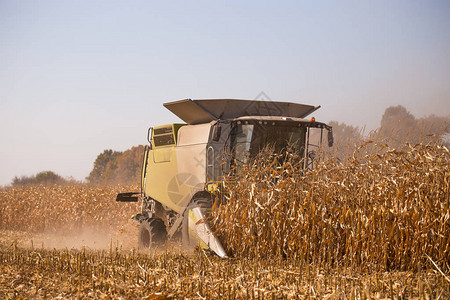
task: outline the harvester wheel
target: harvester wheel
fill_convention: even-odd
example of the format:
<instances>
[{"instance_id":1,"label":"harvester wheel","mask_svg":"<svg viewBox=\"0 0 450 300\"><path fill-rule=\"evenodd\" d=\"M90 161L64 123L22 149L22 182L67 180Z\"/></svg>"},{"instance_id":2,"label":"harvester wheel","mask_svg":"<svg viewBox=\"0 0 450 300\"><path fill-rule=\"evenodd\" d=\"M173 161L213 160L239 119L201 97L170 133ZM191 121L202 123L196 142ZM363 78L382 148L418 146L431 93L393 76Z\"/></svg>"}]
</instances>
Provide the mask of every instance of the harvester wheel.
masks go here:
<instances>
[{"instance_id":1,"label":"harvester wheel","mask_svg":"<svg viewBox=\"0 0 450 300\"><path fill-rule=\"evenodd\" d=\"M182 225L182 238L183 246L189 248L196 246L196 244L191 241L189 233L189 210L193 209L194 208L199 207L204 215L207 216L208 214L208 209L209 211L212 207L212 199L207 197L200 197L193 200L186 209L183 220Z\"/></svg>"},{"instance_id":2,"label":"harvester wheel","mask_svg":"<svg viewBox=\"0 0 450 300\"><path fill-rule=\"evenodd\" d=\"M151 218L141 222L139 230L138 243L138 248L141 250L152 250L157 249L164 246L167 239L167 232L166 227L162 219L156 218Z\"/></svg>"}]
</instances>

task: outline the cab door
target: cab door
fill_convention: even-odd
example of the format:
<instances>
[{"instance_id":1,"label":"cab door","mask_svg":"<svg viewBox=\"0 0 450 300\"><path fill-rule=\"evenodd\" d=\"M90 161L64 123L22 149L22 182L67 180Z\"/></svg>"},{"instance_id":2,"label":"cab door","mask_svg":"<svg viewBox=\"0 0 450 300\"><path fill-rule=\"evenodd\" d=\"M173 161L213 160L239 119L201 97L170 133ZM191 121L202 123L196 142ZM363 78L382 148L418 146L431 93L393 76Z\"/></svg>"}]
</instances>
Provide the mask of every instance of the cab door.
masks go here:
<instances>
[{"instance_id":1,"label":"cab door","mask_svg":"<svg viewBox=\"0 0 450 300\"><path fill-rule=\"evenodd\" d=\"M228 173L229 173L230 167L231 154L230 147L231 122L227 121L221 121L210 127L211 129L210 134L206 150L206 164L207 182L215 182L223 180L223 176Z\"/></svg>"}]
</instances>

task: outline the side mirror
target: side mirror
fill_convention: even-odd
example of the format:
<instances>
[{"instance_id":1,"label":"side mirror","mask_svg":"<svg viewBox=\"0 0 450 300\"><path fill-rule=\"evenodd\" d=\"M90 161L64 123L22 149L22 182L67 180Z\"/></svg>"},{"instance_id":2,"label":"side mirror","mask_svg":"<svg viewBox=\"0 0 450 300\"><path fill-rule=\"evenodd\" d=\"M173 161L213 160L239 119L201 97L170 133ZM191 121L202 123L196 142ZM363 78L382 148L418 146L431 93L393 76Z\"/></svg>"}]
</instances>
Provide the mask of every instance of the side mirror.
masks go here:
<instances>
[{"instance_id":1,"label":"side mirror","mask_svg":"<svg viewBox=\"0 0 450 300\"><path fill-rule=\"evenodd\" d=\"M147 134L147 139L150 145L150 148L152 144L153 128L153 127L149 127Z\"/></svg>"},{"instance_id":2,"label":"side mirror","mask_svg":"<svg viewBox=\"0 0 450 300\"><path fill-rule=\"evenodd\" d=\"M334 139L332 130L330 129L328 132L328 146L331 147L332 147L334 143Z\"/></svg>"}]
</instances>

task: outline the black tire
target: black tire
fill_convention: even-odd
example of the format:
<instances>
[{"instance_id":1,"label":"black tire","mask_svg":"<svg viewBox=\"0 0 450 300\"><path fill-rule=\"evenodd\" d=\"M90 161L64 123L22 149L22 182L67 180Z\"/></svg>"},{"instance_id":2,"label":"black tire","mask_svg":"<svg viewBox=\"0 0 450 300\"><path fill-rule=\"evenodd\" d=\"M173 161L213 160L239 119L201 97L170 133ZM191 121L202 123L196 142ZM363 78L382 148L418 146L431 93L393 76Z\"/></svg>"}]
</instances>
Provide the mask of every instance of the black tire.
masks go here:
<instances>
[{"instance_id":1,"label":"black tire","mask_svg":"<svg viewBox=\"0 0 450 300\"><path fill-rule=\"evenodd\" d=\"M138 250L149 250L162 249L164 246L167 239L167 232L166 227L162 219L156 218L151 218L141 222L139 230L138 243Z\"/></svg>"},{"instance_id":2,"label":"black tire","mask_svg":"<svg viewBox=\"0 0 450 300\"><path fill-rule=\"evenodd\" d=\"M212 207L212 199L208 197L198 197L200 198L193 199L191 203L191 204L188 205L184 214L181 232L182 230L182 240L183 246L187 248L191 248L197 246L197 244L190 239L189 234L188 222L189 218L189 210L198 207L200 208L203 214L203 215L208 216L209 211Z\"/></svg>"}]
</instances>

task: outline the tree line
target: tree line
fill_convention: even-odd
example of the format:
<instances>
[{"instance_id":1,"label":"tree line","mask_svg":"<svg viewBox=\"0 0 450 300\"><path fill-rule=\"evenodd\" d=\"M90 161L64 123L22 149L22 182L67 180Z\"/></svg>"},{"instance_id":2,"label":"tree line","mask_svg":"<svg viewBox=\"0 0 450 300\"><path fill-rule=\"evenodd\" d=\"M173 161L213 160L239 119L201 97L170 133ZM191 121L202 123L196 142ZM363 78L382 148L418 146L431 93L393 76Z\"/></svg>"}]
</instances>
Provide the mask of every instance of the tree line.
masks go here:
<instances>
[{"instance_id":1,"label":"tree line","mask_svg":"<svg viewBox=\"0 0 450 300\"><path fill-rule=\"evenodd\" d=\"M356 147L368 140L374 140L383 142L393 148L401 148L407 143L413 144L433 142L450 147L450 116L442 117L433 115L422 118L417 118L404 107L400 105L388 107L383 114L379 128L365 135L361 128L334 121L328 122L333 129L335 144L333 148L335 157L342 158L351 155ZM86 178L87 182L93 184L135 184L140 182L144 146L140 145L122 152L108 149L99 154L93 164L93 169ZM15 177L12 181L13 186L41 184L62 184L73 183L74 179L67 179L51 171L44 171L32 176Z\"/></svg>"},{"instance_id":2,"label":"tree line","mask_svg":"<svg viewBox=\"0 0 450 300\"><path fill-rule=\"evenodd\" d=\"M28 176L14 177L12 181L12 185L14 186L37 185L42 184L46 185L51 184L62 184L71 183L75 181L76 180L70 179L66 179L52 171L43 171L36 174L37 175Z\"/></svg>"},{"instance_id":3,"label":"tree line","mask_svg":"<svg viewBox=\"0 0 450 300\"><path fill-rule=\"evenodd\" d=\"M140 145L122 152L115 151L108 149L99 154L94 162L92 172L86 177L86 181L91 184L135 184L140 181L142 161L144 146ZM14 177L12 181L12 186L41 185L47 185L60 184L58 185L80 183L72 178L65 178L52 171L44 171L35 175L29 176Z\"/></svg>"},{"instance_id":4,"label":"tree line","mask_svg":"<svg viewBox=\"0 0 450 300\"><path fill-rule=\"evenodd\" d=\"M333 127L334 138L335 142L333 152L335 156L341 159L353 154L354 149L367 141L375 141L385 144L391 148L400 149L406 147L407 143L414 145L420 143L426 144L431 142L445 146L450 149L450 116L444 117L433 115L421 118L417 118L408 111L405 107L399 105L388 107L385 111L381 119L379 128L368 133L364 133L362 128L345 124L334 121L329 122L329 125Z\"/></svg>"},{"instance_id":5,"label":"tree line","mask_svg":"<svg viewBox=\"0 0 450 300\"><path fill-rule=\"evenodd\" d=\"M102 184L115 184L134 184L140 182L142 162L143 158L144 146L139 145L123 152L114 151L109 149L98 155L96 159L92 170L86 179L89 183Z\"/></svg>"}]
</instances>

